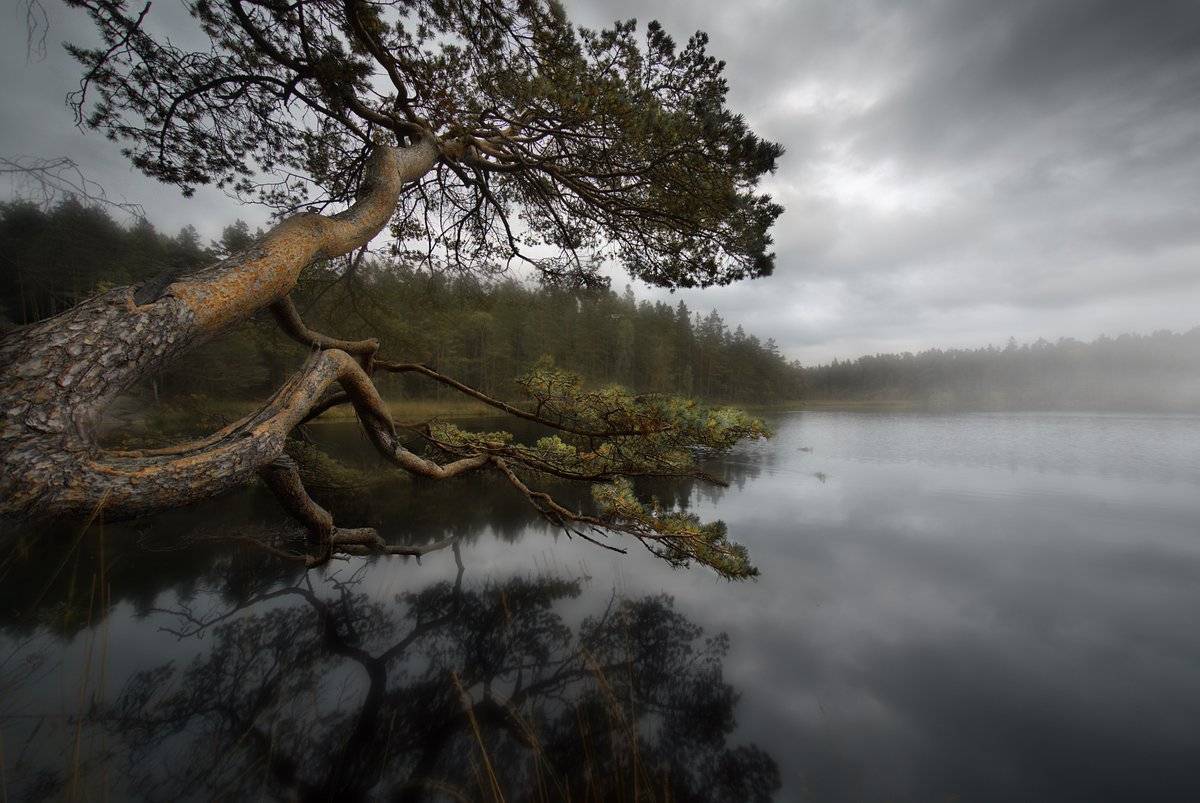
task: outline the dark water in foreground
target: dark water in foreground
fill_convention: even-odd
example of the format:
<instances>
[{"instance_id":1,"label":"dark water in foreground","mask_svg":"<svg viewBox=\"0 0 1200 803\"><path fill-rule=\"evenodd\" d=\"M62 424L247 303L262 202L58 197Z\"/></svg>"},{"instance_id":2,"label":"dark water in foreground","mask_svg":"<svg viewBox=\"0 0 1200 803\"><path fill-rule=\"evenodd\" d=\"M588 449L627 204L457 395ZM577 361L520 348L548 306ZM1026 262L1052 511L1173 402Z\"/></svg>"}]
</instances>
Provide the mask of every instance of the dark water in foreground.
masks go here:
<instances>
[{"instance_id":1,"label":"dark water in foreground","mask_svg":"<svg viewBox=\"0 0 1200 803\"><path fill-rule=\"evenodd\" d=\"M743 449L718 467L733 483L727 490L661 486L654 491L726 522L764 571L757 583L729 584L701 571L674 571L633 548L625 557L552 534L507 488L479 477L445 484L391 482L363 497L332 500L343 524L375 523L393 540L429 541L458 533L459 546L423 558L340 562L308 577L274 559L227 543L171 548L181 540L249 533L280 524L272 499L254 489L145 524L59 532L6 533L0 566L0 799L258 799L541 800L640 799L721 800L1187 800L1200 798L1200 433L1200 418L1079 415L945 415L808 412L777 416L775 440ZM320 427L317 436L348 459L369 465L374 458L350 425Z\"/></svg>"}]
</instances>

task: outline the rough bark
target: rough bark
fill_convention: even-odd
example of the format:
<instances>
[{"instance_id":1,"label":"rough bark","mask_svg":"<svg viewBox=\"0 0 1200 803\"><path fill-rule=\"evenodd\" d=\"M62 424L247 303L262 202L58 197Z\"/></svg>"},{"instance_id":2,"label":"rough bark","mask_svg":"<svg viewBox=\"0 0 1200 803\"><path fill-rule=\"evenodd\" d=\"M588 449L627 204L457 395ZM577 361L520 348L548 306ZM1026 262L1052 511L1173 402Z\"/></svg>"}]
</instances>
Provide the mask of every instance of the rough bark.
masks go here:
<instances>
[{"instance_id":1,"label":"rough bark","mask_svg":"<svg viewBox=\"0 0 1200 803\"><path fill-rule=\"evenodd\" d=\"M377 345L372 341L341 341L308 331L287 298L301 271L315 260L343 255L371 240L389 221L404 185L424 175L438 159L438 145L432 138L423 138L407 148L377 148L355 204L337 215L299 214L280 223L250 249L188 276L106 291L57 316L6 334L0 341L0 514L127 518L201 500L238 485L265 471L281 457L287 433L305 418L327 388L339 383L359 410L375 445L399 466L430 476L449 476L476 465L438 466L404 450L368 375L354 357L369 358ZM131 385L265 307L271 307L287 333L321 350L257 412L203 440L163 450L116 452L101 450L95 439L96 423L108 404ZM312 520L310 533L322 529Z\"/></svg>"}]
</instances>

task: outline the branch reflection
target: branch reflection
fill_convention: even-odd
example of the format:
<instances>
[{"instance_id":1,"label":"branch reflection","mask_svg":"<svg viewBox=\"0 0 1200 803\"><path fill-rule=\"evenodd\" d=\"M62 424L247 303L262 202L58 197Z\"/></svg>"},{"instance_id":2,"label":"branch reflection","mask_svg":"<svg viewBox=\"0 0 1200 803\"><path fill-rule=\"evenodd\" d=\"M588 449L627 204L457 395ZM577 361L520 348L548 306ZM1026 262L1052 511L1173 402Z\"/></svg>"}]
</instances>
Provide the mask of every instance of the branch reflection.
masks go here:
<instances>
[{"instance_id":1,"label":"branch reflection","mask_svg":"<svg viewBox=\"0 0 1200 803\"><path fill-rule=\"evenodd\" d=\"M307 577L203 618L184 607L172 612L170 628L183 640L202 640L210 646L184 668L169 662L137 673L114 704L97 718L124 742L130 791L153 799L272 797L292 799L506 800L768 800L779 783L775 761L755 745L730 745L737 694L722 677L722 661L729 647L726 635L708 636L678 611L668 595L625 600L613 594L602 608L571 622L565 609L580 596L585 579L542 576L468 586L457 547L458 578L382 601L364 592L362 572L319 588Z\"/></svg>"}]
</instances>

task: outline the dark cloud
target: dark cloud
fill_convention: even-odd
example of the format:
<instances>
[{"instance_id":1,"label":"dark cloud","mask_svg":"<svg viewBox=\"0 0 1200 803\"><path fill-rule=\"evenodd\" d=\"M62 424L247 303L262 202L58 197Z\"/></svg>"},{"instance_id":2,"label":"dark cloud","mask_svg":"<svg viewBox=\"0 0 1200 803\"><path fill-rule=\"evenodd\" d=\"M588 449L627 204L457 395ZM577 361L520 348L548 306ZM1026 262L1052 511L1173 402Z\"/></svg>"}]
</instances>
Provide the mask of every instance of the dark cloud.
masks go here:
<instances>
[{"instance_id":1,"label":"dark cloud","mask_svg":"<svg viewBox=\"0 0 1200 803\"><path fill-rule=\"evenodd\" d=\"M808 361L880 350L979 345L1018 338L1090 337L1105 332L1193 327L1200 295L1196 217L1200 168L1200 8L1192 3L1061 2L946 2L825 2L762 4L715 13L707 26L695 5L668 4L653 11L674 31L708 27L715 51L727 59L735 100L763 133L790 146L773 187L789 209L777 230L779 266L775 277L752 284L683 295L687 302L776 337L786 350ZM597 19L637 12L605 4L583 12Z\"/></svg>"},{"instance_id":2,"label":"dark cloud","mask_svg":"<svg viewBox=\"0 0 1200 803\"><path fill-rule=\"evenodd\" d=\"M880 350L979 345L1017 338L1091 337L1104 332L1188 327L1200 323L1200 225L1200 6L1192 2L918 0L901 4L882 0L761 0L743 3L570 0L569 12L592 28L625 18L658 19L680 40L699 28L711 34L711 51L727 61L733 102L761 132L789 149L769 188L788 208L777 229L778 269L770 280L680 295L695 310L719 309L729 322L777 339L787 352L808 362ZM76 132L62 100L78 74L52 43L88 35L86 20L53 6L50 56L26 65L21 15L3 29L5 106L0 110L0 153L74 156L111 188L145 204L165 229L193 222L209 237L236 215L261 223L261 211L240 209L214 191L185 203L172 188L159 187L130 172L111 143ZM158 24L170 26L177 11L171 6Z\"/></svg>"}]
</instances>

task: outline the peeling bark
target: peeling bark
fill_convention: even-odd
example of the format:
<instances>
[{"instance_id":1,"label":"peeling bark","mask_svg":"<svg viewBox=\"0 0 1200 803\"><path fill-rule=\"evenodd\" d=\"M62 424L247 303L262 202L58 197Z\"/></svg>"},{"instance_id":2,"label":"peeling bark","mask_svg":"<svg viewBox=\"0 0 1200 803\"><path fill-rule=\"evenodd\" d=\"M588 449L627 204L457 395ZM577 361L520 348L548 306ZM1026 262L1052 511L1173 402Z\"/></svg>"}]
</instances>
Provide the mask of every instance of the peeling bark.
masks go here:
<instances>
[{"instance_id":1,"label":"peeling bark","mask_svg":"<svg viewBox=\"0 0 1200 803\"><path fill-rule=\"evenodd\" d=\"M369 242L390 220L403 187L432 169L439 155L437 142L428 136L404 149L377 147L354 205L333 217L307 213L286 219L246 251L192 274L104 292L57 316L6 334L0 341L0 515L128 518L206 499L265 473L269 484L288 501L278 465L288 433L307 416L329 387L338 383L353 400L375 445L400 467L429 476L449 476L480 464L439 466L404 450L369 376L354 356L368 360L378 345L375 341L342 341L309 331L287 298L302 270L316 260L342 255ZM258 411L205 439L167 449L132 452L104 451L96 444L96 424L108 404L133 384L267 306L271 307L286 332L320 351ZM304 521L312 535L327 541L334 530L326 512ZM347 542L369 543L366 534L346 532Z\"/></svg>"}]
</instances>

